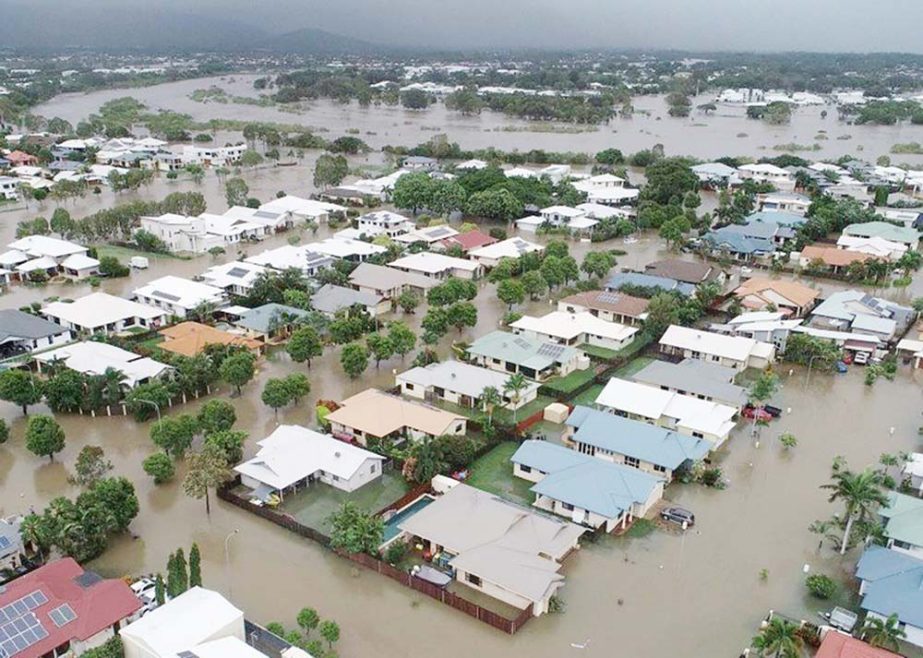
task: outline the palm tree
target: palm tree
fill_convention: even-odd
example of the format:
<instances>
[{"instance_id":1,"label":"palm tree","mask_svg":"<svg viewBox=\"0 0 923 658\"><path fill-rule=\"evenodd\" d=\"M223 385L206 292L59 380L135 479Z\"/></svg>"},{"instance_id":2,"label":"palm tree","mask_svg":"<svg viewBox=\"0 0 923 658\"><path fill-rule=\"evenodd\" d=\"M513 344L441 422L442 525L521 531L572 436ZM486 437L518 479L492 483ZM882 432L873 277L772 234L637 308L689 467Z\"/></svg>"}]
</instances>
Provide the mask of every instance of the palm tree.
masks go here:
<instances>
[{"instance_id":1,"label":"palm tree","mask_svg":"<svg viewBox=\"0 0 923 658\"><path fill-rule=\"evenodd\" d=\"M846 524L839 554L845 554L854 522L868 516L875 507L887 504L888 498L882 487L882 476L880 472L868 468L858 474L844 468L834 469L831 484L821 485L821 488L832 490L828 502L834 502L841 499L844 503L846 508Z\"/></svg>"},{"instance_id":2,"label":"palm tree","mask_svg":"<svg viewBox=\"0 0 923 658\"><path fill-rule=\"evenodd\" d=\"M502 403L502 397L496 387L491 386L483 388L480 399L483 409L488 414L488 426L492 426L492 417L495 407Z\"/></svg>"},{"instance_id":3,"label":"palm tree","mask_svg":"<svg viewBox=\"0 0 923 658\"><path fill-rule=\"evenodd\" d=\"M867 617L861 632L861 637L872 646L894 651L899 651L899 641L905 638L906 634L904 630L900 628L899 618L897 614L892 614L885 621L879 617Z\"/></svg>"},{"instance_id":4,"label":"palm tree","mask_svg":"<svg viewBox=\"0 0 923 658\"><path fill-rule=\"evenodd\" d=\"M520 400L520 392L528 386L528 382L523 374L517 372L509 377L504 384L503 389L505 393L510 393L510 397L511 401L514 405L513 414L513 420L515 425L517 418L517 410L516 406Z\"/></svg>"},{"instance_id":5,"label":"palm tree","mask_svg":"<svg viewBox=\"0 0 923 658\"><path fill-rule=\"evenodd\" d=\"M798 627L793 623L779 617L773 617L761 630L759 635L753 638L752 642L754 647L758 650L758 655L770 658L796 658L802 655L804 643L798 632Z\"/></svg>"}]
</instances>

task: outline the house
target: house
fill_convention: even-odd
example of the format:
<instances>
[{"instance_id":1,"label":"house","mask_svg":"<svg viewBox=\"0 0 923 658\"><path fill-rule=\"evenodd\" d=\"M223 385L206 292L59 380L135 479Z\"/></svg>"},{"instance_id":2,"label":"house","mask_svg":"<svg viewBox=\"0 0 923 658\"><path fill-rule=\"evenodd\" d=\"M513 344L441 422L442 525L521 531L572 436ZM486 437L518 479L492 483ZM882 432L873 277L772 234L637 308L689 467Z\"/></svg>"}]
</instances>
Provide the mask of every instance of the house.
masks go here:
<instances>
[{"instance_id":1,"label":"house","mask_svg":"<svg viewBox=\"0 0 923 658\"><path fill-rule=\"evenodd\" d=\"M341 491L351 492L380 478L385 458L362 448L339 440L298 425L280 425L267 437L257 442L259 449L256 456L237 465L234 470L241 475L241 482L253 491L252 496L265 500L273 492L284 498L285 492L313 486L318 481Z\"/></svg>"},{"instance_id":2,"label":"house","mask_svg":"<svg viewBox=\"0 0 923 658\"><path fill-rule=\"evenodd\" d=\"M256 255L245 258L244 262L261 266L280 272L293 268L300 270L308 277L316 276L321 270L333 266L336 259L330 255L318 253L312 245L300 246L284 245L277 248L266 250Z\"/></svg>"},{"instance_id":3,"label":"house","mask_svg":"<svg viewBox=\"0 0 923 658\"><path fill-rule=\"evenodd\" d=\"M476 229L445 238L440 242L443 249L447 250L458 247L464 255L474 249L491 245L497 243L498 239L491 236Z\"/></svg>"},{"instance_id":4,"label":"house","mask_svg":"<svg viewBox=\"0 0 923 658\"><path fill-rule=\"evenodd\" d=\"M796 182L794 176L789 171L768 163L758 163L756 164L748 164L738 167L738 174L741 179L746 180L752 180L759 183L764 182L772 184L777 190L786 191L793 191Z\"/></svg>"},{"instance_id":5,"label":"house","mask_svg":"<svg viewBox=\"0 0 923 658\"><path fill-rule=\"evenodd\" d=\"M416 226L410 219L400 214L389 211L380 210L361 215L357 220L357 229L360 234L364 234L369 237L375 237L381 235L385 235L391 239L414 230Z\"/></svg>"},{"instance_id":6,"label":"house","mask_svg":"<svg viewBox=\"0 0 923 658\"><path fill-rule=\"evenodd\" d=\"M597 175L590 176L581 180L578 180L572 183L575 189L589 194L595 191L609 189L617 189L624 188L626 181L622 178L609 173L605 173Z\"/></svg>"},{"instance_id":7,"label":"house","mask_svg":"<svg viewBox=\"0 0 923 658\"><path fill-rule=\"evenodd\" d=\"M923 559L923 499L893 491L888 493L888 504L878 509L881 517L888 548Z\"/></svg>"},{"instance_id":8,"label":"house","mask_svg":"<svg viewBox=\"0 0 923 658\"><path fill-rule=\"evenodd\" d=\"M833 246L816 244L803 247L798 258L799 266L804 269L828 269L834 273L839 273L847 269L854 263L861 263L874 259L870 254L838 248Z\"/></svg>"},{"instance_id":9,"label":"house","mask_svg":"<svg viewBox=\"0 0 923 658\"><path fill-rule=\"evenodd\" d=\"M666 390L696 397L703 400L719 403L742 410L748 400L748 389L733 383L738 371L729 367L697 359L690 358L674 363L657 360L653 361L632 376L631 380Z\"/></svg>"},{"instance_id":10,"label":"house","mask_svg":"<svg viewBox=\"0 0 923 658\"><path fill-rule=\"evenodd\" d=\"M713 281L723 280L724 276L719 270L707 262L687 261L676 259L667 259L653 262L645 265L645 273L649 275L666 278L696 286L702 283Z\"/></svg>"},{"instance_id":11,"label":"house","mask_svg":"<svg viewBox=\"0 0 923 658\"><path fill-rule=\"evenodd\" d=\"M201 276L202 282L213 287L223 289L226 293L244 297L249 294L254 284L261 276L265 276L269 271L265 266L247 261L234 261L213 266L204 271Z\"/></svg>"},{"instance_id":12,"label":"house","mask_svg":"<svg viewBox=\"0 0 923 658\"><path fill-rule=\"evenodd\" d=\"M265 655L249 648L246 642L244 614L219 593L198 586L194 586L125 627L120 633L125 658L209 658L213 656L226 656L230 658L254 658ZM215 647L221 647L225 650L219 654L212 653ZM241 651L240 647L247 649L249 653Z\"/></svg>"},{"instance_id":13,"label":"house","mask_svg":"<svg viewBox=\"0 0 923 658\"><path fill-rule=\"evenodd\" d=\"M755 223L748 225L733 224L715 229L701 237L703 242L715 255L726 255L738 260L746 261L767 256L774 253L777 245L774 238L779 228L773 224Z\"/></svg>"},{"instance_id":14,"label":"house","mask_svg":"<svg viewBox=\"0 0 923 658\"><path fill-rule=\"evenodd\" d=\"M565 376L578 369L585 369L590 365L578 349L545 341L525 335L517 335L497 330L476 339L467 349L468 354L472 361L478 365L502 372L513 373L521 373L528 378L537 381L545 381L556 376Z\"/></svg>"},{"instance_id":15,"label":"house","mask_svg":"<svg viewBox=\"0 0 923 658\"><path fill-rule=\"evenodd\" d=\"M156 346L165 351L187 357L193 357L204 352L209 345L218 345L243 348L257 355L262 351L263 343L253 339L238 335L207 325L198 322L186 321L162 329L158 332L165 340Z\"/></svg>"},{"instance_id":16,"label":"house","mask_svg":"<svg viewBox=\"0 0 923 658\"><path fill-rule=\"evenodd\" d=\"M681 282L669 278L634 272L622 272L611 276L605 284L605 290L609 292L618 292L624 288L631 292L638 289L645 289L653 293L662 292L675 292L686 297L692 296L695 292L695 285Z\"/></svg>"},{"instance_id":17,"label":"house","mask_svg":"<svg viewBox=\"0 0 923 658\"><path fill-rule=\"evenodd\" d=\"M443 224L436 225L413 230L407 233L399 235L394 238L396 242L406 245L410 245L416 243L422 243L428 245L431 249L440 248L442 241L451 237L458 235L458 231L450 226Z\"/></svg>"},{"instance_id":18,"label":"house","mask_svg":"<svg viewBox=\"0 0 923 658\"><path fill-rule=\"evenodd\" d=\"M220 236L225 248L247 241L258 241L271 232L270 227L265 223L227 215L219 215L208 213L202 213L198 218L204 221L204 228L208 234Z\"/></svg>"},{"instance_id":19,"label":"house","mask_svg":"<svg viewBox=\"0 0 923 658\"><path fill-rule=\"evenodd\" d=\"M104 579L94 572L86 571L70 557L55 560L8 583L0 590L0 609L5 614L0 629L0 655L12 658L44 658L48 656L82 655L86 651L101 645L118 633L123 624L137 613L142 604L122 578Z\"/></svg>"},{"instance_id":20,"label":"house","mask_svg":"<svg viewBox=\"0 0 923 658\"><path fill-rule=\"evenodd\" d=\"M423 296L427 291L440 283L437 279L411 272L407 272L388 267L370 263L362 263L349 274L349 282L357 290L373 294L394 301L402 292L410 291Z\"/></svg>"},{"instance_id":21,"label":"house","mask_svg":"<svg viewBox=\"0 0 923 658\"><path fill-rule=\"evenodd\" d=\"M565 431L562 437L565 446L581 454L638 469L671 482L677 471L690 469L695 463L705 459L714 446L711 442L703 438L698 438L664 428L583 406L578 404L567 418Z\"/></svg>"},{"instance_id":22,"label":"house","mask_svg":"<svg viewBox=\"0 0 923 658\"><path fill-rule=\"evenodd\" d=\"M837 247L840 249L867 254L874 259L892 261L900 259L908 250L907 245L882 238L877 236L867 238L843 234L837 241Z\"/></svg>"},{"instance_id":23,"label":"house","mask_svg":"<svg viewBox=\"0 0 923 658\"><path fill-rule=\"evenodd\" d=\"M498 391L502 399L502 406L511 410L521 408L536 398L539 384L530 382L516 394L505 389L509 376L489 369L451 360L430 364L424 367L415 367L396 376L396 383L401 389L401 393L406 396L427 401L444 401L468 408L477 408L481 406L480 399L485 388L492 387Z\"/></svg>"},{"instance_id":24,"label":"house","mask_svg":"<svg viewBox=\"0 0 923 658\"><path fill-rule=\"evenodd\" d=\"M98 273L99 261L87 256L88 248L65 240L41 235L33 235L16 240L8 245L8 251L0 255L0 266L14 269L21 279L34 272L41 270L52 276L60 273L71 278L79 279Z\"/></svg>"},{"instance_id":25,"label":"house","mask_svg":"<svg viewBox=\"0 0 923 658\"><path fill-rule=\"evenodd\" d=\"M643 518L655 503L662 498L664 482L663 478L611 461L598 459L547 441L525 440L511 458L514 476L537 484L529 489L536 495L533 505L541 509L567 518L577 524L610 532L618 528L624 529L635 518Z\"/></svg>"},{"instance_id":26,"label":"house","mask_svg":"<svg viewBox=\"0 0 923 658\"><path fill-rule=\"evenodd\" d=\"M56 323L16 309L0 309L0 358L4 359L16 355L29 353L49 347L66 344L72 339L73 334L71 330Z\"/></svg>"},{"instance_id":27,"label":"house","mask_svg":"<svg viewBox=\"0 0 923 658\"><path fill-rule=\"evenodd\" d=\"M167 322L167 312L159 308L97 291L79 298L71 302L55 301L40 309L43 316L80 335L91 335L100 334L108 336L135 329L146 330L155 330Z\"/></svg>"},{"instance_id":28,"label":"house","mask_svg":"<svg viewBox=\"0 0 923 658\"><path fill-rule=\"evenodd\" d=\"M576 207L584 212L587 218L601 221L606 220L629 219L633 217L635 212L632 208L624 207L619 208L598 203L588 203L579 203Z\"/></svg>"},{"instance_id":29,"label":"house","mask_svg":"<svg viewBox=\"0 0 923 658\"><path fill-rule=\"evenodd\" d=\"M312 315L311 311L276 303L269 303L250 309L242 310L237 320L233 322L235 326L247 332L247 336L268 342L286 337L301 320L310 318Z\"/></svg>"},{"instance_id":30,"label":"house","mask_svg":"<svg viewBox=\"0 0 923 658\"><path fill-rule=\"evenodd\" d=\"M516 222L517 227L522 231L535 232L542 228L566 228L573 232L581 232L588 231L598 224L597 220L589 218L583 210L569 206L553 205L540 210L538 216L526 217L521 219Z\"/></svg>"},{"instance_id":31,"label":"house","mask_svg":"<svg viewBox=\"0 0 923 658\"><path fill-rule=\"evenodd\" d=\"M454 165L456 170L471 171L483 169L487 167L488 163L485 161L477 159L470 159Z\"/></svg>"},{"instance_id":32,"label":"house","mask_svg":"<svg viewBox=\"0 0 923 658\"><path fill-rule=\"evenodd\" d=\"M399 538L422 544L428 554L445 554L457 581L463 585L522 610L530 609L536 617L548 611L551 598L564 585L564 576L559 572L565 557L579 546L578 542L585 529L577 525L540 514L464 484L458 483L417 512L399 522Z\"/></svg>"},{"instance_id":33,"label":"house","mask_svg":"<svg viewBox=\"0 0 923 658\"><path fill-rule=\"evenodd\" d=\"M288 195L272 200L260 206L259 210L266 212L283 214L291 218L293 224L312 221L320 225L328 223L331 216L345 216L347 208L336 204L302 198Z\"/></svg>"},{"instance_id":34,"label":"house","mask_svg":"<svg viewBox=\"0 0 923 658\"><path fill-rule=\"evenodd\" d=\"M805 330L800 319L785 319L785 314L780 312L753 311L743 313L731 319L725 324L713 324L710 328L712 332L744 337L766 343L771 343L776 346L777 353L784 353L788 337L793 332L801 332ZM832 336L826 336L825 339L832 339ZM848 333L847 337L854 336Z\"/></svg>"},{"instance_id":35,"label":"house","mask_svg":"<svg viewBox=\"0 0 923 658\"><path fill-rule=\"evenodd\" d=\"M741 180L736 169L720 162L709 162L691 166L690 168L697 177L701 185L705 187L714 189L725 188L740 184Z\"/></svg>"},{"instance_id":36,"label":"house","mask_svg":"<svg viewBox=\"0 0 923 658\"><path fill-rule=\"evenodd\" d=\"M332 318L340 311L349 309L357 305L366 309L371 317L377 317L391 311L391 305L389 300L373 293L330 284L325 284L314 293L311 298L311 308Z\"/></svg>"},{"instance_id":37,"label":"house","mask_svg":"<svg viewBox=\"0 0 923 658\"><path fill-rule=\"evenodd\" d=\"M16 178L8 176L0 176L0 198L7 200L16 200L19 196L19 180Z\"/></svg>"},{"instance_id":38,"label":"house","mask_svg":"<svg viewBox=\"0 0 923 658\"><path fill-rule=\"evenodd\" d=\"M342 401L340 407L326 416L326 421L330 423L331 434L338 439L366 446L371 438L380 445L383 440L400 442L406 439L414 442L446 435L464 435L467 429L466 417L386 393L374 388L370 388Z\"/></svg>"},{"instance_id":39,"label":"house","mask_svg":"<svg viewBox=\"0 0 923 658\"><path fill-rule=\"evenodd\" d=\"M913 309L885 299L873 297L860 291L848 290L833 293L813 310L809 319L810 325L817 328L847 331L875 336L887 342L905 333L916 319L917 314Z\"/></svg>"},{"instance_id":40,"label":"house","mask_svg":"<svg viewBox=\"0 0 923 658\"><path fill-rule=\"evenodd\" d=\"M545 246L530 242L518 237L514 237L489 245L470 250L467 255L488 269L494 267L504 258L511 258L516 259L526 253L543 252Z\"/></svg>"},{"instance_id":41,"label":"house","mask_svg":"<svg viewBox=\"0 0 923 658\"><path fill-rule=\"evenodd\" d=\"M152 234L164 243L169 251L175 253L184 253L201 254L215 248L224 248L226 244L223 236L208 231L206 227L206 219L201 217L189 217L173 213L166 213L159 216L141 216L139 230Z\"/></svg>"},{"instance_id":42,"label":"house","mask_svg":"<svg viewBox=\"0 0 923 658\"><path fill-rule=\"evenodd\" d=\"M604 173L573 182L574 188L586 194L587 200L592 203L613 206L617 206L632 203L638 198L641 190L625 187L626 180L608 173Z\"/></svg>"},{"instance_id":43,"label":"house","mask_svg":"<svg viewBox=\"0 0 923 658\"><path fill-rule=\"evenodd\" d=\"M310 251L339 260L346 260L352 262L361 263L374 256L386 253L387 249L381 246L357 240L332 237L317 243L313 243L304 247Z\"/></svg>"},{"instance_id":44,"label":"house","mask_svg":"<svg viewBox=\"0 0 923 658\"><path fill-rule=\"evenodd\" d=\"M810 198L804 195L792 193L785 194L773 192L774 193L765 193L757 195L756 203L759 211L774 212L782 212L789 213L803 217L806 215L812 202Z\"/></svg>"},{"instance_id":45,"label":"house","mask_svg":"<svg viewBox=\"0 0 923 658\"><path fill-rule=\"evenodd\" d=\"M824 636L814 658L900 658L900 655L882 648L876 647L835 629L829 629Z\"/></svg>"},{"instance_id":46,"label":"house","mask_svg":"<svg viewBox=\"0 0 923 658\"><path fill-rule=\"evenodd\" d=\"M906 633L904 641L918 647L923 647L923 581L923 560L899 551L870 544L863 553L857 565L856 576L860 583L859 593L862 597L860 606L870 617L885 620L892 614L897 614L901 629Z\"/></svg>"},{"instance_id":47,"label":"house","mask_svg":"<svg viewBox=\"0 0 923 658\"><path fill-rule=\"evenodd\" d=\"M919 496L923 496L923 453L915 452L908 454L907 461L903 464L902 473L905 479L909 480L909 484L912 490Z\"/></svg>"},{"instance_id":48,"label":"house","mask_svg":"<svg viewBox=\"0 0 923 658\"><path fill-rule=\"evenodd\" d=\"M735 424L736 408L703 400L693 396L667 391L640 383L611 378L594 402L597 406L607 412L675 430L687 435L708 440L716 450L726 441Z\"/></svg>"},{"instance_id":49,"label":"house","mask_svg":"<svg viewBox=\"0 0 923 658\"><path fill-rule=\"evenodd\" d=\"M759 311L768 309L781 311L786 317L802 317L812 308L820 294L817 290L791 280L781 279L772 279L764 277L753 277L744 281L733 293L735 297L739 299L743 308L748 310Z\"/></svg>"},{"instance_id":50,"label":"house","mask_svg":"<svg viewBox=\"0 0 923 658\"><path fill-rule=\"evenodd\" d=\"M702 360L732 368L739 371L749 368L766 369L775 359L775 346L739 336L729 336L671 324L659 341L661 353Z\"/></svg>"},{"instance_id":51,"label":"house","mask_svg":"<svg viewBox=\"0 0 923 658\"><path fill-rule=\"evenodd\" d=\"M436 159L424 156L406 156L401 162L401 168L413 171L432 171L436 169L438 165L438 161Z\"/></svg>"},{"instance_id":52,"label":"house","mask_svg":"<svg viewBox=\"0 0 923 658\"><path fill-rule=\"evenodd\" d=\"M403 271L410 272L437 279L442 280L452 277L470 280L477 279L483 275L484 267L477 261L464 259L431 252L421 252L399 258L388 264L389 267Z\"/></svg>"},{"instance_id":53,"label":"house","mask_svg":"<svg viewBox=\"0 0 923 658\"><path fill-rule=\"evenodd\" d=\"M283 212L265 210L258 208L251 208L243 206L231 206L223 215L224 217L243 220L264 226L266 234L272 234L291 229L294 225L294 220L292 216Z\"/></svg>"},{"instance_id":54,"label":"house","mask_svg":"<svg viewBox=\"0 0 923 658\"><path fill-rule=\"evenodd\" d=\"M14 150L7 155L5 157L13 167L28 166L34 166L38 164L38 158L35 156L18 150Z\"/></svg>"},{"instance_id":55,"label":"house","mask_svg":"<svg viewBox=\"0 0 923 658\"><path fill-rule=\"evenodd\" d=\"M220 288L171 275L167 275L135 289L132 293L133 297L139 302L165 310L171 315L181 318L187 317L191 311L201 307L219 308L226 303L226 293Z\"/></svg>"},{"instance_id":56,"label":"house","mask_svg":"<svg viewBox=\"0 0 923 658\"><path fill-rule=\"evenodd\" d=\"M558 301L558 311L573 314L586 312L605 321L633 326L639 326L647 316L647 311L649 300L619 292L595 291L590 291L573 294Z\"/></svg>"},{"instance_id":57,"label":"house","mask_svg":"<svg viewBox=\"0 0 923 658\"><path fill-rule=\"evenodd\" d=\"M914 228L900 226L884 221L875 221L849 225L843 229L843 235L867 238L878 237L889 241L896 242L906 245L910 249L917 249L919 242L919 232Z\"/></svg>"},{"instance_id":58,"label":"house","mask_svg":"<svg viewBox=\"0 0 923 658\"><path fill-rule=\"evenodd\" d=\"M128 390L142 384L171 375L174 371L171 366L103 342L91 341L82 341L32 355L39 371L50 366L62 365L67 368L88 376L104 376L110 369L121 374L120 383Z\"/></svg>"},{"instance_id":59,"label":"house","mask_svg":"<svg viewBox=\"0 0 923 658\"><path fill-rule=\"evenodd\" d=\"M6 518L0 518L0 570L14 569L20 566L26 555L26 547L22 538L20 530L23 517L17 516Z\"/></svg>"},{"instance_id":60,"label":"house","mask_svg":"<svg viewBox=\"0 0 923 658\"><path fill-rule=\"evenodd\" d=\"M569 313L565 311L554 311L542 317L524 316L510 325L514 333L557 344L574 346L589 345L617 351L627 346L638 332L637 328L606 321L588 312Z\"/></svg>"}]
</instances>

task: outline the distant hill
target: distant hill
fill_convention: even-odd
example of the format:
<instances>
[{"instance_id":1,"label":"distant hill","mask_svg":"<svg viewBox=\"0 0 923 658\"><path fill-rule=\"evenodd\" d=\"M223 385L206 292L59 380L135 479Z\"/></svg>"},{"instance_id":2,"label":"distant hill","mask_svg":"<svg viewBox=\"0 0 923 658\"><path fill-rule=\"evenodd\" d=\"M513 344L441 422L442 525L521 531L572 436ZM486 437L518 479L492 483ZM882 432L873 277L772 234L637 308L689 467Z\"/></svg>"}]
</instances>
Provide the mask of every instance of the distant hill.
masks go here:
<instances>
[{"instance_id":1,"label":"distant hill","mask_svg":"<svg viewBox=\"0 0 923 658\"><path fill-rule=\"evenodd\" d=\"M53 3L37 1L27 4L12 2L5 8L0 23L0 46L36 50L68 48L83 48L114 51L190 52L208 50L240 51L249 49L324 55L353 53L362 54L378 51L382 48L360 40L314 29L302 29L277 36L242 22L191 13L165 11L158 8L155 0L150 8L111 10L99 8L81 8L80 3Z\"/></svg>"}]
</instances>

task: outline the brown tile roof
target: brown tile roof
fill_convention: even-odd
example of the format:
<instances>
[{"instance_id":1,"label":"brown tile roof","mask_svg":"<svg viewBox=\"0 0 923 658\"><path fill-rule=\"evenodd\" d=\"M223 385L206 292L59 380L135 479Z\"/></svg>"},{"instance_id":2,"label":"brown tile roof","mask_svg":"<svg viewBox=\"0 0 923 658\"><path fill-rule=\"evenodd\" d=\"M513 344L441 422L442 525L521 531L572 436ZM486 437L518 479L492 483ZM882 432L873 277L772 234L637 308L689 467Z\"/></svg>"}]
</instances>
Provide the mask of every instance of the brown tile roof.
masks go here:
<instances>
[{"instance_id":1,"label":"brown tile roof","mask_svg":"<svg viewBox=\"0 0 923 658\"><path fill-rule=\"evenodd\" d=\"M793 281L783 280L776 280L763 277L754 277L741 284L733 293L741 297L749 295L759 295L765 291L772 291L789 300L799 307L803 307L809 304L819 296L819 291Z\"/></svg>"},{"instance_id":2,"label":"brown tile roof","mask_svg":"<svg viewBox=\"0 0 923 658\"><path fill-rule=\"evenodd\" d=\"M632 296L619 292L595 291L589 291L576 294L563 298L560 302L584 307L590 309L603 310L614 313L636 318L647 311L649 300Z\"/></svg>"},{"instance_id":3,"label":"brown tile roof","mask_svg":"<svg viewBox=\"0 0 923 658\"><path fill-rule=\"evenodd\" d=\"M216 344L241 346L253 351L260 351L261 343L253 339L240 336L206 325L195 322L184 322L162 329L159 333L167 339L157 346L163 350L190 357L194 356L204 351L207 345Z\"/></svg>"},{"instance_id":4,"label":"brown tile roof","mask_svg":"<svg viewBox=\"0 0 923 658\"><path fill-rule=\"evenodd\" d=\"M717 277L717 271L711 264L675 259L669 259L650 263L645 266L646 273L669 278L687 283L698 284L704 281Z\"/></svg>"},{"instance_id":5,"label":"brown tile roof","mask_svg":"<svg viewBox=\"0 0 923 658\"><path fill-rule=\"evenodd\" d=\"M872 258L869 254L842 249L828 246L812 245L808 245L801 250L801 257L811 261L820 259L827 265L833 267L838 267L847 266L854 262L863 262Z\"/></svg>"},{"instance_id":6,"label":"brown tile roof","mask_svg":"<svg viewBox=\"0 0 923 658\"><path fill-rule=\"evenodd\" d=\"M473 230L450 237L442 241L445 247L449 247L456 244L460 246L465 253L469 250L490 245L499 241L497 239L478 230Z\"/></svg>"}]
</instances>

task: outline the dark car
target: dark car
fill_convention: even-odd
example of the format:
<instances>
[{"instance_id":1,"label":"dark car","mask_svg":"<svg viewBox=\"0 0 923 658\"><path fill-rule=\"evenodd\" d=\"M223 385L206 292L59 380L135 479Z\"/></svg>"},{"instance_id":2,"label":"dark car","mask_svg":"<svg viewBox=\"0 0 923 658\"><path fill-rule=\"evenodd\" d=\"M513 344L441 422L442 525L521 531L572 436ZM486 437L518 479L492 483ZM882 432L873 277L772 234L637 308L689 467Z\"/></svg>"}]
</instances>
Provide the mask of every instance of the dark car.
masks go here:
<instances>
[{"instance_id":1,"label":"dark car","mask_svg":"<svg viewBox=\"0 0 923 658\"><path fill-rule=\"evenodd\" d=\"M685 523L688 528L695 524L695 515L690 511L680 507L667 507L661 511L660 515L663 520L681 525Z\"/></svg>"}]
</instances>

